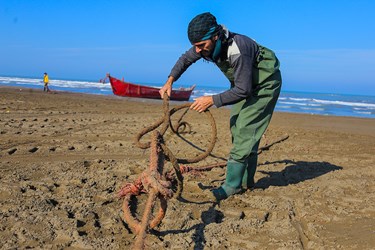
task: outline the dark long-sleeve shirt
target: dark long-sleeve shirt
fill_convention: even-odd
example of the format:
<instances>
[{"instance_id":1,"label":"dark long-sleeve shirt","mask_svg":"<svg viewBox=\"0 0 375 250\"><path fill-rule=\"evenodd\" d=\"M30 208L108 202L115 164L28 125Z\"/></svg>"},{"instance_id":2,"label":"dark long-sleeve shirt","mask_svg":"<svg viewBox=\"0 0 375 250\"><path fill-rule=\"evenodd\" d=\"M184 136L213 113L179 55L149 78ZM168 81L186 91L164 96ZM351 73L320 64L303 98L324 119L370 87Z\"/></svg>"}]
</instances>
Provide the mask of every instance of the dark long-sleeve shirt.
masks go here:
<instances>
[{"instance_id":1,"label":"dark long-sleeve shirt","mask_svg":"<svg viewBox=\"0 0 375 250\"><path fill-rule=\"evenodd\" d=\"M258 46L256 42L250 38L246 36L234 33L231 33L226 30L226 40L220 54L218 61L215 63L225 75L231 83L231 88L217 95L213 95L213 99L215 106L220 107L222 106L236 103L250 96L253 88L253 80L254 66L258 53ZM170 76L173 76L177 80L187 69L190 65L202 58L202 55L196 52L193 46L180 57L172 69Z\"/></svg>"}]
</instances>

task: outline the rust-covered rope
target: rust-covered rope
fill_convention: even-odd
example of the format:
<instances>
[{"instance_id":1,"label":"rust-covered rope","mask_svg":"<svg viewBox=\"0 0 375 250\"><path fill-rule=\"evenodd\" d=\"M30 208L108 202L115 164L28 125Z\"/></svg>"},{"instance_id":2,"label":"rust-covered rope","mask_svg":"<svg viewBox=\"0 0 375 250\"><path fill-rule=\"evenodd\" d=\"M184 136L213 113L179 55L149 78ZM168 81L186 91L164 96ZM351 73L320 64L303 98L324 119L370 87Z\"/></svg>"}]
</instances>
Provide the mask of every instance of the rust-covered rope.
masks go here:
<instances>
[{"instance_id":1,"label":"rust-covered rope","mask_svg":"<svg viewBox=\"0 0 375 250\"><path fill-rule=\"evenodd\" d=\"M150 165L148 170L144 171L141 175L133 184L129 184L122 188L119 194L121 198L124 197L123 206L123 211L124 217L133 232L137 234L137 239L134 246L135 249L144 249L144 241L147 231L151 228L153 228L160 224L165 215L167 207L167 199L171 198L173 195L171 188L171 182L165 179L161 174L163 172L164 160L164 156L162 148L161 149L162 137L158 131L154 131L151 142ZM130 201L132 197L143 192L148 194L148 199L143 213L142 220L140 221L132 215L130 208ZM156 216L152 219L152 212L156 199L160 199L160 208Z\"/></svg>"},{"instance_id":2,"label":"rust-covered rope","mask_svg":"<svg viewBox=\"0 0 375 250\"><path fill-rule=\"evenodd\" d=\"M175 193L175 197L179 197L183 189L183 178L182 173L188 171L179 165L179 163L195 163L207 157L212 151L216 142L217 131L215 121L212 115L208 110L204 112L210 121L212 129L210 143L207 149L196 157L184 159L176 157L170 149L164 144L163 136L169 127L173 132L179 136L187 128L191 129L190 124L182 120L192 103L187 103L173 108L169 111L169 99L165 93L163 100L163 106L164 116L153 124L141 131L135 138L135 144L140 148L145 149L151 147L150 151L150 166L132 183L126 184L119 192L119 197L124 197L123 206L123 210L124 218L134 233L138 234L134 247L136 249L144 249L144 243L148 230L153 228L160 224L165 215L167 207L167 200L174 196L172 186L172 182L177 179L177 188ZM131 198L142 193L147 193L148 197L141 221L133 215L130 209ZM180 110L185 108L186 109L177 121L176 125L172 125L171 116ZM171 162L175 175L171 174L171 171L164 171L164 160ZM140 141L142 137L153 130L151 141L143 143ZM153 209L158 198L160 201L160 206L156 216L152 218ZM160 132L156 130L161 125Z\"/></svg>"},{"instance_id":3,"label":"rust-covered rope","mask_svg":"<svg viewBox=\"0 0 375 250\"><path fill-rule=\"evenodd\" d=\"M160 133L162 136L166 132L168 128L171 128L171 131L179 136L179 130L180 126L191 127L187 122L182 121L183 117L187 112L192 103L186 103L175 107L169 110L169 100L167 95L165 94L163 101L163 106L164 116L153 124L145 128L140 132L139 132L135 138L135 145L142 149L145 149L150 147L151 142L147 142L143 143L140 141L143 136L161 126ZM196 156L192 158L176 158L164 143L163 148L167 160L171 162L176 174L178 186L177 188L176 197L178 197L181 195L183 188L182 175L179 168L178 164L196 163L206 158L212 151L215 145L217 136L217 131L216 124L214 118L209 110L204 112L210 122L211 126L211 135L208 147L205 151ZM178 120L176 125L172 125L171 116L181 109L186 109L183 113Z\"/></svg>"},{"instance_id":4,"label":"rust-covered rope","mask_svg":"<svg viewBox=\"0 0 375 250\"><path fill-rule=\"evenodd\" d=\"M135 138L135 142L136 146L142 149L146 149L150 147L150 142L144 142L146 143L139 142L143 136L159 127L161 124L162 126L160 133L162 136L170 126L172 133L179 134L178 128L182 126L189 126L187 122L181 122L182 118L186 113L185 111L174 127L170 118L173 114L182 109L191 107L191 103L187 103L173 108L170 110L168 110L168 102L164 102L164 117L160 119L153 124L145 128L140 132L139 132ZM182 164L191 163L195 163L200 161L207 157L212 151L216 142L217 134L217 130L215 121L211 113L208 110L203 113L208 117L211 125L211 134L210 143L206 151L197 156L193 158L183 159L177 158L177 162Z\"/></svg>"},{"instance_id":5,"label":"rust-covered rope","mask_svg":"<svg viewBox=\"0 0 375 250\"><path fill-rule=\"evenodd\" d=\"M150 166L132 183L128 183L122 187L119 193L119 197L124 197L123 206L123 210L124 218L133 232L137 234L137 238L133 249L143 249L145 246L145 240L148 230L154 228L160 224L165 215L167 208L167 200L173 197L179 197L183 190L183 173L202 171L208 171L215 167L225 167L227 162L213 164L200 167L193 167L181 164L194 163L199 162L208 156L212 151L216 142L217 132L215 121L212 115L208 110L204 112L211 124L211 135L208 148L195 157L189 158L177 158L164 142L163 136L169 127L174 134L186 141L181 135L188 127L190 133L191 129L190 124L182 120L189 110L191 103L188 103L169 109L169 99L165 93L163 100L163 117L158 120L153 124L145 128L135 137L135 145L142 149L150 148ZM148 195L141 221L131 213L130 205L132 198L141 194L146 193ZM272 143L260 148L257 153L260 154L275 144L288 139L288 135ZM172 124L171 116L181 109L185 109L175 124ZM142 137L153 130L150 142L141 142ZM172 170L164 171L164 161L168 161L174 166ZM159 209L153 218L153 211L157 198L160 202ZM175 189L171 186L177 179L177 188ZM160 126L160 131L155 130Z\"/></svg>"}]
</instances>

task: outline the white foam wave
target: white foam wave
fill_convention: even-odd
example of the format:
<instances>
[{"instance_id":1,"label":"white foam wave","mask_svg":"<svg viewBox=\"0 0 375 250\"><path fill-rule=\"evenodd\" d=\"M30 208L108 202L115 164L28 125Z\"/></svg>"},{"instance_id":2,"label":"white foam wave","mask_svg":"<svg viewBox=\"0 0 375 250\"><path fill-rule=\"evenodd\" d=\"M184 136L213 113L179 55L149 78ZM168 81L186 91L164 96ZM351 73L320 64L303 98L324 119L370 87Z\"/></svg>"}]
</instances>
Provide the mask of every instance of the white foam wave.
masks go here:
<instances>
[{"instance_id":1,"label":"white foam wave","mask_svg":"<svg viewBox=\"0 0 375 250\"><path fill-rule=\"evenodd\" d=\"M14 83L18 82L23 83L37 83L41 82L41 79L24 78L14 77L0 77L0 81L2 81L4 83Z\"/></svg>"},{"instance_id":2,"label":"white foam wave","mask_svg":"<svg viewBox=\"0 0 375 250\"><path fill-rule=\"evenodd\" d=\"M354 113L363 114L367 115L371 115L373 113L369 111L354 111Z\"/></svg>"},{"instance_id":3,"label":"white foam wave","mask_svg":"<svg viewBox=\"0 0 375 250\"><path fill-rule=\"evenodd\" d=\"M320 107L323 105L320 104L312 103L308 103L292 102L282 101L280 102L279 100L279 103L287 104L291 105L304 106Z\"/></svg>"},{"instance_id":4,"label":"white foam wave","mask_svg":"<svg viewBox=\"0 0 375 250\"><path fill-rule=\"evenodd\" d=\"M293 107L291 106L281 105L277 105L277 108L284 109L290 109Z\"/></svg>"},{"instance_id":5,"label":"white foam wave","mask_svg":"<svg viewBox=\"0 0 375 250\"><path fill-rule=\"evenodd\" d=\"M204 92L203 95L206 96L215 95L219 93L214 92Z\"/></svg>"},{"instance_id":6,"label":"white foam wave","mask_svg":"<svg viewBox=\"0 0 375 250\"><path fill-rule=\"evenodd\" d=\"M279 103L292 105L303 106L307 106L307 103L302 103L292 102L288 102L282 101Z\"/></svg>"},{"instance_id":7,"label":"white foam wave","mask_svg":"<svg viewBox=\"0 0 375 250\"><path fill-rule=\"evenodd\" d=\"M51 86L55 86L67 88L88 88L107 89L111 89L110 84L105 84L97 82L88 81L84 81L62 80L52 80L54 79L50 80L50 84ZM0 77L0 82L5 83L10 84L8 83L17 84L28 84L43 85L43 81L40 79L25 78L11 77Z\"/></svg>"},{"instance_id":8,"label":"white foam wave","mask_svg":"<svg viewBox=\"0 0 375 250\"><path fill-rule=\"evenodd\" d=\"M355 107L364 107L372 109L375 109L375 104L369 103L363 103L353 102L337 101L321 100L317 99L313 99L313 101L319 103L327 105L341 105Z\"/></svg>"},{"instance_id":9,"label":"white foam wave","mask_svg":"<svg viewBox=\"0 0 375 250\"><path fill-rule=\"evenodd\" d=\"M312 99L304 98L294 98L290 97L289 99L293 101L309 101Z\"/></svg>"},{"instance_id":10,"label":"white foam wave","mask_svg":"<svg viewBox=\"0 0 375 250\"><path fill-rule=\"evenodd\" d=\"M326 109L322 108L317 108L305 107L301 107L301 109L308 110L325 111L324 110Z\"/></svg>"}]
</instances>

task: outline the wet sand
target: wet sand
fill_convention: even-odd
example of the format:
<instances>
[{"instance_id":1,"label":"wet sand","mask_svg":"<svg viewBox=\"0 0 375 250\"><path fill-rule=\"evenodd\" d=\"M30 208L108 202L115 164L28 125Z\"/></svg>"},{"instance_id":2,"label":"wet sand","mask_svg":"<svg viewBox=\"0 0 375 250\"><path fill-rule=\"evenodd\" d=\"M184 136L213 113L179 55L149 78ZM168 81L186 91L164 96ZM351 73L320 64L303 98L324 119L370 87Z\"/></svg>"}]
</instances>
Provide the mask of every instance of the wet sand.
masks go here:
<instances>
[{"instance_id":1,"label":"wet sand","mask_svg":"<svg viewBox=\"0 0 375 250\"><path fill-rule=\"evenodd\" d=\"M140 131L162 117L162 101L100 96L59 92L48 94L40 90L0 87L0 239L1 249L21 249L30 248L53 249L130 249L135 240L135 236L122 216L122 201L115 197L124 183L134 181L149 165L149 149L143 150L134 146L134 138ZM324 116L282 113L275 113L271 124L262 141L263 146L288 135L287 140L273 146L260 154L255 189L232 197L215 206L209 202L203 189L220 185L225 175L225 168L218 167L199 174L184 174L183 201L169 199L167 213L161 224L146 237L148 249L374 249L375 243L375 119ZM217 141L211 156L191 166L203 166L223 162L230 149L229 110L212 108L218 131ZM211 129L205 116L189 111L185 119L192 125L192 132L185 135L197 147L206 149ZM166 143L177 157L190 157L199 154L198 150L168 131L164 136ZM142 209L146 195L141 195L139 205ZM149 140L148 135L142 141Z\"/></svg>"}]
</instances>

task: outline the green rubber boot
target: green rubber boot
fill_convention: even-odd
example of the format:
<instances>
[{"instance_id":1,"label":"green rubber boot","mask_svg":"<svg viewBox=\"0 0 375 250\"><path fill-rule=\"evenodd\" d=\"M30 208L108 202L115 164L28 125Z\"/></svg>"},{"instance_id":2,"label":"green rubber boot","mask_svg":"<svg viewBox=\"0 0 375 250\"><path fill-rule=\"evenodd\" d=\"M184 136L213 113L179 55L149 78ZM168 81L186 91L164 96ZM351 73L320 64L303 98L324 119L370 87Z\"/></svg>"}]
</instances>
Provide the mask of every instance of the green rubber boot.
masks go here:
<instances>
[{"instance_id":1,"label":"green rubber boot","mask_svg":"<svg viewBox=\"0 0 375 250\"><path fill-rule=\"evenodd\" d=\"M243 163L235 161L231 159L227 162L226 177L225 183L222 186L218 188L213 190L212 192L216 199L217 200L222 200L227 198L231 195L235 194L241 191L241 186L242 180L246 167L246 163Z\"/></svg>"},{"instance_id":2,"label":"green rubber boot","mask_svg":"<svg viewBox=\"0 0 375 250\"><path fill-rule=\"evenodd\" d=\"M249 158L246 161L246 167L242 180L242 186L245 190L248 189L252 189L255 187L255 183L254 178L256 172L257 166L257 155L253 154L251 154Z\"/></svg>"}]
</instances>

